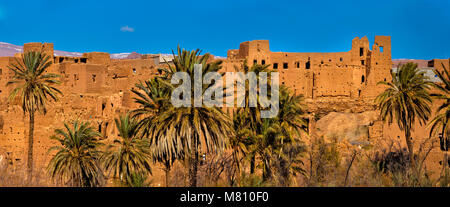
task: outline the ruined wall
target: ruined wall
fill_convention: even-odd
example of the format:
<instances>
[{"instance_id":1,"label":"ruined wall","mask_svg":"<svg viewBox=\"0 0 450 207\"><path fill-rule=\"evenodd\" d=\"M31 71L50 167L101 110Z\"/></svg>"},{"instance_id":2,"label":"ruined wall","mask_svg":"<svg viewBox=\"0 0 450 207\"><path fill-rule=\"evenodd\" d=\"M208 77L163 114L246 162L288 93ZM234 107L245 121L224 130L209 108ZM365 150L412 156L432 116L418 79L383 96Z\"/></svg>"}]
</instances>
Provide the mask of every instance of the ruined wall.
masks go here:
<instances>
[{"instance_id":1,"label":"ruined wall","mask_svg":"<svg viewBox=\"0 0 450 207\"><path fill-rule=\"evenodd\" d=\"M57 144L49 138L56 128L63 128L63 123L76 119L91 121L92 125L103 134L104 139L111 140L118 137L115 130L114 119L134 107L133 96L129 91L140 81L144 81L155 75L157 70L154 60L150 59L120 60L111 60L109 54L97 52L86 53L81 57L71 57L53 56L53 44L45 43L30 43L24 45L24 51L42 51L51 55L54 64L46 71L60 74L62 84L57 87L64 93L58 102L50 102L47 114L37 114L35 118L35 145L34 152L36 169L40 170L44 168L51 157L48 151L51 147ZM18 102L11 102L7 99L12 88L5 86L7 81L11 80L14 74L7 66L16 61L14 57L0 57L0 151L6 155L10 166L19 170L26 164L28 125L28 116L24 115Z\"/></svg>"},{"instance_id":2,"label":"ruined wall","mask_svg":"<svg viewBox=\"0 0 450 207\"><path fill-rule=\"evenodd\" d=\"M25 45L24 43L23 50L24 52L28 52L35 51L43 53L53 58L54 54L54 47L53 43L26 43Z\"/></svg>"},{"instance_id":3,"label":"ruined wall","mask_svg":"<svg viewBox=\"0 0 450 207\"><path fill-rule=\"evenodd\" d=\"M280 75L280 83L289 87L297 94L303 94L308 98L344 97L351 98L374 98L374 87L380 88L375 84L381 80L389 80L392 62L391 61L391 50L390 37L386 36L376 36L372 50L370 50L367 37L352 39L352 49L347 52L325 53L303 53L271 52L268 40L257 40L241 43L239 50L229 50L226 62L240 62L247 60L250 65L255 64L269 64L271 68L279 71Z\"/></svg>"},{"instance_id":4,"label":"ruined wall","mask_svg":"<svg viewBox=\"0 0 450 207\"><path fill-rule=\"evenodd\" d=\"M444 68L448 70L449 68L450 70L450 59L433 59L428 62L428 67L432 67L441 72L445 69Z\"/></svg>"}]
</instances>

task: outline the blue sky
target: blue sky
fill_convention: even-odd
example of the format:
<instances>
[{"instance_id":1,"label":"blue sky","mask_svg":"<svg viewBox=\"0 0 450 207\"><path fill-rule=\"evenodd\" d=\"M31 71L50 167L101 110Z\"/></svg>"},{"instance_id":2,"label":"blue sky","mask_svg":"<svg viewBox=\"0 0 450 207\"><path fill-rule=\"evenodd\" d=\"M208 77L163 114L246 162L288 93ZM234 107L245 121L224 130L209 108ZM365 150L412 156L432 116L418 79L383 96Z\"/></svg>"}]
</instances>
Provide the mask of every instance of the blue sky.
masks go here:
<instances>
[{"instance_id":1,"label":"blue sky","mask_svg":"<svg viewBox=\"0 0 450 207\"><path fill-rule=\"evenodd\" d=\"M269 39L271 51L302 52L337 52L350 50L351 40L355 37L367 36L372 44L375 35L390 35L392 39L392 58L404 58L425 59L450 57L450 1L446 0L364 1L295 1L277 0L267 1L263 0L247 1L242 0L176 1L90 0L64 1L55 0L17 1L0 0L0 41L20 45L27 42L54 42L55 49L76 52L100 51L114 53L124 52L155 53L168 53L179 44L183 47L189 49L199 48L218 56L226 56L227 49L237 49L240 42L257 39Z\"/></svg>"}]
</instances>

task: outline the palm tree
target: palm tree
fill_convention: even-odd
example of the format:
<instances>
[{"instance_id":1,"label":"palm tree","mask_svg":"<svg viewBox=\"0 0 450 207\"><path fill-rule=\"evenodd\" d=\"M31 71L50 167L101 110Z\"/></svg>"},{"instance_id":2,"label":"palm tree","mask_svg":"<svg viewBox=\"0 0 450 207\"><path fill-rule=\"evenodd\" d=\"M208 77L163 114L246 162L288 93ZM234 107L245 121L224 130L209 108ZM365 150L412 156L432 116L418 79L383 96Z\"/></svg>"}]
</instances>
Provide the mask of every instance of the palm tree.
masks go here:
<instances>
[{"instance_id":1,"label":"palm tree","mask_svg":"<svg viewBox=\"0 0 450 207\"><path fill-rule=\"evenodd\" d=\"M388 87L382 93L377 96L375 100L380 109L380 117L391 125L395 119L399 128L404 131L406 141L409 152L409 158L411 163L411 167L415 170L415 163L412 138L411 137L411 133L413 130L414 123L418 120L421 125L427 121L431 113L430 106L432 102L430 95L428 91L430 89L431 83L425 75L417 68L417 64L411 63L407 63L399 67L397 72L392 72L392 81L390 82L382 81L377 84Z\"/></svg>"},{"instance_id":2,"label":"palm tree","mask_svg":"<svg viewBox=\"0 0 450 207\"><path fill-rule=\"evenodd\" d=\"M126 187L148 187L151 185L151 181L148 181L148 175L141 174L137 173L133 173L121 182L121 186Z\"/></svg>"},{"instance_id":3,"label":"palm tree","mask_svg":"<svg viewBox=\"0 0 450 207\"><path fill-rule=\"evenodd\" d=\"M27 164L29 180L32 180L33 168L33 147L34 141L33 137L34 129L34 116L36 111L46 113L46 108L49 99L56 101L58 100L58 94L62 93L53 85L61 83L57 79L59 75L51 73L47 73L46 70L52 65L51 57L41 52L28 52L23 54L21 58L16 58L16 63L13 63L7 67L15 73L12 80L7 82L6 86L14 85L15 87L9 96L9 100L12 101L19 97L22 106L23 112L29 114L29 125L28 148Z\"/></svg>"},{"instance_id":4,"label":"palm tree","mask_svg":"<svg viewBox=\"0 0 450 207\"><path fill-rule=\"evenodd\" d=\"M441 92L437 94L431 94L431 96L439 100L443 101L441 105L440 105L438 109L437 114L434 119L430 122L431 128L430 132L430 136L434 136L439 133L440 145L440 149L444 152L443 165L444 173L446 177L447 175L446 170L448 162L447 152L449 151L450 145L450 100L450 74L448 69L442 63L443 69L442 73L437 70L434 71L439 78L442 84L434 84L434 87ZM447 177L444 178L447 179Z\"/></svg>"},{"instance_id":5,"label":"palm tree","mask_svg":"<svg viewBox=\"0 0 450 207\"><path fill-rule=\"evenodd\" d=\"M291 91L285 86L280 86L279 111L277 118L281 128L284 137L288 139L287 141L281 139L281 147L283 147L283 143L287 142L291 143L295 143L300 141L302 134L307 134L308 126L308 120L304 117L306 113L306 106L303 94L296 95L296 94L291 95ZM284 150L281 148L280 153Z\"/></svg>"},{"instance_id":6,"label":"palm tree","mask_svg":"<svg viewBox=\"0 0 450 207\"><path fill-rule=\"evenodd\" d=\"M176 146L182 141L177 137L167 136L163 128L156 124L155 123L156 118L164 111L173 106L170 102L170 89L161 81L160 77L156 77L147 81L136 84L137 90L133 88L132 92L138 96L134 98L136 103L140 104L140 107L132 111L134 117L140 118L139 125L139 131L141 131L144 136L150 138L150 148L152 157L154 161L162 163L164 165L165 179L165 186L168 187L169 183L170 171L173 164L177 159L183 159L184 154L182 145L180 146Z\"/></svg>"},{"instance_id":7,"label":"palm tree","mask_svg":"<svg viewBox=\"0 0 450 207\"><path fill-rule=\"evenodd\" d=\"M280 162L293 162L287 166L276 166L281 170L294 173L294 171L302 171L299 165L292 165L294 162L299 163L296 159L301 156L305 150L299 137L290 137L294 128L289 128L287 123L281 120L280 117L268 119L262 119L261 134L258 134L253 144L248 147L250 154L258 155L262 162L263 175L263 181L267 181L272 175L272 167L274 161ZM281 110L279 114L281 114ZM280 168L284 167L284 169Z\"/></svg>"},{"instance_id":8,"label":"palm tree","mask_svg":"<svg viewBox=\"0 0 450 207\"><path fill-rule=\"evenodd\" d=\"M119 130L119 139L114 140L114 145L109 145L101 159L106 171L112 172L115 178L124 183L135 174L145 176L151 173L151 159L149 143L147 139L141 138L138 134L138 122L135 118L130 118L129 114L127 114L115 119L116 128Z\"/></svg>"},{"instance_id":9,"label":"palm tree","mask_svg":"<svg viewBox=\"0 0 450 207\"><path fill-rule=\"evenodd\" d=\"M295 95L297 94L291 94L291 92L285 85L280 86L279 111L276 120L280 127L280 132L282 135L278 146L274 147L276 154L272 154L273 162L279 174L279 181L281 185L285 186L289 185L290 176L300 173L304 173L302 158L305 151L304 143L301 139L303 135L308 135L308 121L305 117L306 111L306 106L303 94Z\"/></svg>"},{"instance_id":10,"label":"palm tree","mask_svg":"<svg viewBox=\"0 0 450 207\"><path fill-rule=\"evenodd\" d=\"M249 147L253 154L255 154L259 156L262 162L263 174L262 175L263 181L267 181L271 176L271 156L276 153L277 149L279 149L282 145L282 141L285 137L283 135L281 126L275 118L270 119L262 119L261 134L257 134L256 143Z\"/></svg>"},{"instance_id":11,"label":"palm tree","mask_svg":"<svg viewBox=\"0 0 450 207\"><path fill-rule=\"evenodd\" d=\"M55 134L50 138L59 142L61 146L55 146L50 149L49 152L56 150L57 152L50 161L47 168L49 175L54 179L66 183L71 186L80 187L93 187L101 185L103 176L99 161L101 153L98 148L102 145L97 138L101 135L91 127L89 122L84 122L74 121L70 126L66 123L64 123L64 129L56 129Z\"/></svg>"},{"instance_id":12,"label":"palm tree","mask_svg":"<svg viewBox=\"0 0 450 207\"><path fill-rule=\"evenodd\" d=\"M138 97L134 98L135 102L139 104L139 108L132 111L131 114L135 117L140 118L139 124L139 128L145 136L149 135L152 124L154 117L158 115L163 111L165 111L168 107L172 107L172 104L170 102L170 87L166 86L160 77L155 77L149 80L143 82L145 83L140 82L135 85L137 89L130 90Z\"/></svg>"},{"instance_id":13,"label":"palm tree","mask_svg":"<svg viewBox=\"0 0 450 207\"><path fill-rule=\"evenodd\" d=\"M185 153L190 152L189 156L185 155L185 160L189 162L189 186L197 186L197 172L199 152L208 153L214 153L222 151L225 147L228 138L233 134L233 130L230 118L220 109L216 107L207 107L203 104L202 107L194 107L192 103L191 106L183 107L171 107L164 111L156 118L154 123L159 127L157 131L164 132L164 137L170 137L174 139L180 139L176 143L176 148L184 148ZM191 94L194 95L194 64L202 64L202 75L211 72L218 72L221 67L221 61L216 61L211 63L207 63L210 56L207 54L200 56L199 50L191 51L182 50L178 46L178 55L173 54L173 65L168 63L168 69L163 69L166 76L165 83L173 88L179 87L176 84L172 85L170 82L172 76L177 72L186 72L191 80ZM203 84L201 94L204 94L205 90L214 84ZM154 140L160 138L160 136L153 136ZM195 100L192 96L190 100Z\"/></svg>"},{"instance_id":14,"label":"palm tree","mask_svg":"<svg viewBox=\"0 0 450 207\"><path fill-rule=\"evenodd\" d=\"M255 155L250 153L248 146L250 146L255 143L256 137L256 129L252 129L249 125L249 119L247 114L241 113L243 111L241 107L238 109L233 111L233 125L235 132L235 136L231 137L229 141L229 146L232 150L233 166L237 168L238 172L240 172L241 166L241 161L245 158L250 158L253 164L251 164L251 174L253 174L254 166L254 159Z\"/></svg>"},{"instance_id":15,"label":"palm tree","mask_svg":"<svg viewBox=\"0 0 450 207\"><path fill-rule=\"evenodd\" d=\"M258 102L258 107L250 107L250 95L249 97L250 90L248 81L246 81L245 86L244 103L244 107L237 109L234 113L233 119L234 125L236 132L236 136L232 137L230 141L231 147L235 149L238 148L238 151L235 150L234 158L236 162L237 156L236 152L242 152L247 151L247 155L250 159L250 174L253 174L255 170L255 156L257 155L252 152L254 151L248 151L245 146L249 146L255 143L257 135L261 134L262 120L260 115L261 113L261 108ZM235 67L235 70L247 74L251 72L255 73L258 78L261 72L270 73L269 65L264 65L254 64L253 66L249 67L246 60L240 67ZM258 101L259 99L257 96L256 98ZM240 154L246 154L245 152Z\"/></svg>"},{"instance_id":16,"label":"palm tree","mask_svg":"<svg viewBox=\"0 0 450 207\"><path fill-rule=\"evenodd\" d=\"M256 146L261 144L259 139L264 136L266 129L273 129L274 127L278 129L277 133L281 133L281 135L276 135L276 136L280 138L280 144L275 149L280 157L283 152L284 145L300 141L301 134L306 132L308 125L307 120L303 117L306 112L306 107L303 95L292 95L286 86L280 86L279 112L274 120L268 122L261 118L260 115L261 107L249 107L249 90L248 85L246 85L245 106L235 111L233 118L234 126L236 131L236 135L230 141L231 146L234 150L234 154L240 154L244 154L250 158L250 173L253 174L255 166L255 158L257 154ZM258 77L261 72L269 73L272 71L268 69L268 65L260 65L256 64L251 67L249 67L245 61L240 69L236 68L237 71L241 71L245 73L254 72ZM266 164L269 164L268 160L266 160ZM268 135L275 135L274 133L269 134ZM269 158L271 156L263 155ZM253 150L248 149L253 148ZM238 157L237 155L233 157Z\"/></svg>"}]
</instances>

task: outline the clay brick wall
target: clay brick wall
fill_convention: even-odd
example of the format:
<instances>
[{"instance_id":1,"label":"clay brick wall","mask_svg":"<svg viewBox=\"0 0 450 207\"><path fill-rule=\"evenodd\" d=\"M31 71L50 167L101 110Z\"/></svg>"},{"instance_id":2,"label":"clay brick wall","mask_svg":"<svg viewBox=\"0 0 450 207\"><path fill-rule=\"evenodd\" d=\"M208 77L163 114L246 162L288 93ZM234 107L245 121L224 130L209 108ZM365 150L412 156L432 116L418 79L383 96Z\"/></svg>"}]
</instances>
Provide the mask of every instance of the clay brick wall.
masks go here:
<instances>
[{"instance_id":1,"label":"clay brick wall","mask_svg":"<svg viewBox=\"0 0 450 207\"><path fill-rule=\"evenodd\" d=\"M256 64L269 64L271 68L278 70L280 73L280 83L290 87L296 94L303 94L308 98L336 97L359 98L372 98L375 93L374 87L381 88L375 84L382 80L389 80L392 62L391 57L391 48L390 37L386 36L376 36L374 45L371 51L369 47L369 41L366 37L353 39L351 50L347 52L325 53L303 53L271 52L268 40L256 40L241 43L239 50L229 50L226 62L242 62L246 59L249 65ZM224 64L225 71L232 70Z\"/></svg>"}]
</instances>

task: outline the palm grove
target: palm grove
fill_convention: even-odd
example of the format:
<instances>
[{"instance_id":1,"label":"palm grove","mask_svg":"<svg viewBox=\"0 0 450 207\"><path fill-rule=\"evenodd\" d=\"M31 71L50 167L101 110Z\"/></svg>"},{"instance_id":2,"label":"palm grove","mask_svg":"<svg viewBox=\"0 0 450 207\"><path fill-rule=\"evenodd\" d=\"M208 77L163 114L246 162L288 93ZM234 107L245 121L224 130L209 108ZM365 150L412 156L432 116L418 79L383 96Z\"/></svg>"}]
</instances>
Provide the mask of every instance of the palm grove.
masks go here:
<instances>
[{"instance_id":1,"label":"palm grove","mask_svg":"<svg viewBox=\"0 0 450 207\"><path fill-rule=\"evenodd\" d=\"M256 176L256 169L261 169L261 178L263 182L273 179L276 173L279 185L289 186L297 174L305 172L301 158L307 150L303 141L308 138L306 112L306 107L303 95L293 95L288 88L281 86L279 92L279 114L274 118L261 118L260 113L264 108L259 104L255 107L249 107L248 83L245 87L244 107L235 109L231 116L225 113L221 108L204 106L200 107L174 107L170 101L171 92L178 86L171 83L172 76L178 72L186 72L194 83L194 64L202 64L203 74L220 71L222 61L209 62L209 54L200 55L199 50L189 51L178 48L172 63L160 71L160 75L148 80L136 84L136 89L132 90L139 107L114 119L118 134L118 138L108 145L101 139L101 135L87 120L74 120L55 131L51 138L60 143L49 150L54 154L47 167L48 175L54 180L65 185L88 187L105 185L105 181L110 179L122 186L146 186L156 162L163 166L165 174L165 185L169 187L171 167L178 161L185 167L186 186L197 186L197 177L200 158L204 155L230 153L232 157L232 166L239 175L245 176L247 168L251 176ZM418 68L416 64L409 63L399 67L398 71L392 73L392 82L379 82L387 88L375 100L379 107L381 118L389 123L396 123L400 129L404 131L411 166L415 166L414 147L411 139L414 123L427 124L430 118L433 98L443 100L436 115L429 123L431 127L430 137L439 134L441 150L448 151L449 143L450 100L448 96L450 88L450 77L448 71L435 71L443 84L432 84ZM29 116L29 127L27 163L28 179L33 179L33 138L35 113L45 114L49 101L57 101L62 93L58 89L60 75L45 72L51 65L50 57L40 52L28 52L8 67L14 72L14 78L6 84L15 86L10 95L10 101L20 103L24 113ZM247 73L252 71L257 75L262 72L271 72L268 65L257 65L249 66L245 63L235 71ZM441 93L430 94L431 87L437 88ZM229 185L239 186L235 179L230 179ZM202 88L202 93L212 84L204 84Z\"/></svg>"}]
</instances>

